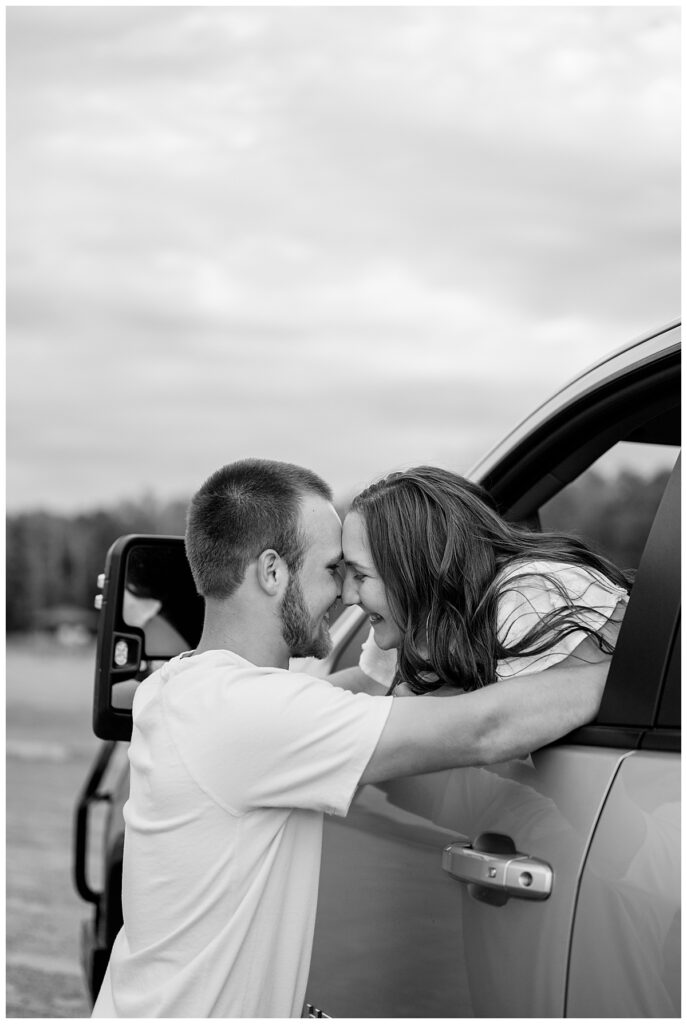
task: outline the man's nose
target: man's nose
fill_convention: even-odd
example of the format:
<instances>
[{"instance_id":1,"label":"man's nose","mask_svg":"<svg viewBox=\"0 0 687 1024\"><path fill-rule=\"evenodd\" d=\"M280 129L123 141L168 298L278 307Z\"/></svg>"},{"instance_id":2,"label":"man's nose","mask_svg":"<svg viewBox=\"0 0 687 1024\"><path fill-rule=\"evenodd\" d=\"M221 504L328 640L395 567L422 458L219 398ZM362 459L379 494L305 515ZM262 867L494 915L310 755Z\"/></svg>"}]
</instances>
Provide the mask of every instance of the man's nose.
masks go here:
<instances>
[{"instance_id":1,"label":"man's nose","mask_svg":"<svg viewBox=\"0 0 687 1024\"><path fill-rule=\"evenodd\" d=\"M349 606L359 604L358 588L351 576L347 571L344 577L341 595L343 604Z\"/></svg>"}]
</instances>

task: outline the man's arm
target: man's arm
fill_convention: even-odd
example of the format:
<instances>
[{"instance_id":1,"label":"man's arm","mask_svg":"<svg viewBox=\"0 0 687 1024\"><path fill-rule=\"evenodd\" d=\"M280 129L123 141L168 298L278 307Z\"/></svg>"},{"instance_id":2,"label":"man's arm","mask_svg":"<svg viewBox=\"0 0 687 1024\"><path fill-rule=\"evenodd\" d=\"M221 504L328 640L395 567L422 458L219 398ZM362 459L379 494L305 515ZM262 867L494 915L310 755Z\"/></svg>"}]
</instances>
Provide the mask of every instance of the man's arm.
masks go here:
<instances>
[{"instance_id":1,"label":"man's arm","mask_svg":"<svg viewBox=\"0 0 687 1024\"><path fill-rule=\"evenodd\" d=\"M437 701L429 696L395 699L378 744L361 778L361 784L381 782L392 778L456 767L497 763L527 754L591 721L598 712L611 658L604 656L588 662L570 657L556 666L539 673L516 677L487 686L480 690Z\"/></svg>"}]
</instances>

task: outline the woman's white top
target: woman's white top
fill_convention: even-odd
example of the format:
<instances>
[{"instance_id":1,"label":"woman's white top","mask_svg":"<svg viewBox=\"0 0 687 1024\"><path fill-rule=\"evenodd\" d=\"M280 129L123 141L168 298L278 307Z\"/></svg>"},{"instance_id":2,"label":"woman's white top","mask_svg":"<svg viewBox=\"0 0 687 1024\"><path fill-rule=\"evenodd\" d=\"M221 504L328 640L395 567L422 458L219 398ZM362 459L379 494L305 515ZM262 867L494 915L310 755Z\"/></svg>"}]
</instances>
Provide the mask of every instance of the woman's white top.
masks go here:
<instances>
[{"instance_id":1,"label":"woman's white top","mask_svg":"<svg viewBox=\"0 0 687 1024\"><path fill-rule=\"evenodd\" d=\"M628 599L628 592L591 568L541 559L513 562L497 578L502 588L497 610L497 637L503 645L512 646L525 636L550 612L573 605L579 622L600 632L611 644L615 641ZM572 632L557 641L555 645L539 654L521 656L498 661L496 674L498 679L544 670L564 660L586 639L587 634L582 630ZM395 649L383 652L374 641L374 633L372 629L362 648L359 666L368 676L383 685L389 686L395 673L397 653Z\"/></svg>"}]
</instances>

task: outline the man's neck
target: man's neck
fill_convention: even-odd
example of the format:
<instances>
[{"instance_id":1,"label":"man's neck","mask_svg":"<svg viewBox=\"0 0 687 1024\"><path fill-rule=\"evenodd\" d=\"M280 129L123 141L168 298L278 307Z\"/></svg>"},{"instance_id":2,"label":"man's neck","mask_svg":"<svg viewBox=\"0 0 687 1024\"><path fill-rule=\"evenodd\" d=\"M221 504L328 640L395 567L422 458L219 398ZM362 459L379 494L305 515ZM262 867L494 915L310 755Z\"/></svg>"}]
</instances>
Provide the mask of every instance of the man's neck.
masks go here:
<instances>
[{"instance_id":1,"label":"man's neck","mask_svg":"<svg viewBox=\"0 0 687 1024\"><path fill-rule=\"evenodd\" d=\"M228 650L257 666L281 668L287 669L289 664L289 651L276 622L263 623L256 617L244 622L239 614L217 613L216 609L206 608L206 615L201 639L194 653L199 654L212 650Z\"/></svg>"}]
</instances>

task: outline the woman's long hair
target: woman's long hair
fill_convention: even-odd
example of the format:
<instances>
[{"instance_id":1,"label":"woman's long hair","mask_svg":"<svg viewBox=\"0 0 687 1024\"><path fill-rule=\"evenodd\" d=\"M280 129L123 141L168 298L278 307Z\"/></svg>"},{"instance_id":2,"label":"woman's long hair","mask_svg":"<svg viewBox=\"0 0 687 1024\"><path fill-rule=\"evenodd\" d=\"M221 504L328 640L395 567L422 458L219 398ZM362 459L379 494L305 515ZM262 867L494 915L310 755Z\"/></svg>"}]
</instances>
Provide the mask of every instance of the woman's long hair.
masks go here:
<instances>
[{"instance_id":1,"label":"woman's long hair","mask_svg":"<svg viewBox=\"0 0 687 1024\"><path fill-rule=\"evenodd\" d=\"M356 496L350 508L365 520L372 558L385 586L390 609L403 637L392 691L402 678L414 693L427 693L448 682L470 691L496 679L496 664L501 659L543 653L570 633L581 631L594 637L601 649L611 654L612 648L599 632L581 622L554 572L546 577L565 599L565 606L547 614L518 642L506 647L497 637L498 600L509 587L496 579L505 567L522 560L540 559L587 567L629 590L630 578L605 558L591 551L583 542L569 535L530 531L505 521L498 513L489 494L483 488L455 474L436 467L424 466L387 476ZM517 588L522 576L512 586Z\"/></svg>"}]
</instances>

